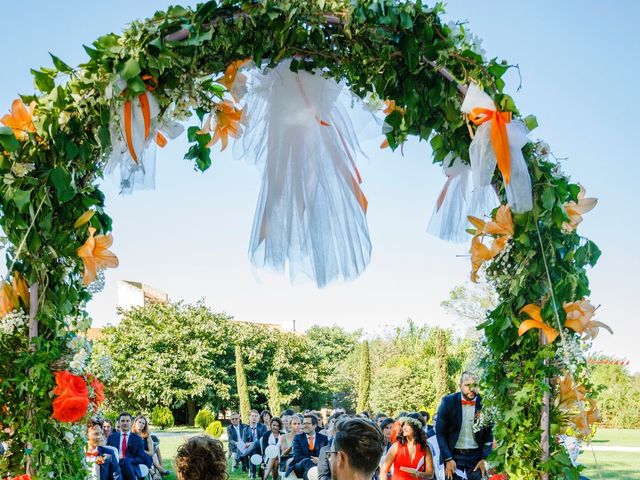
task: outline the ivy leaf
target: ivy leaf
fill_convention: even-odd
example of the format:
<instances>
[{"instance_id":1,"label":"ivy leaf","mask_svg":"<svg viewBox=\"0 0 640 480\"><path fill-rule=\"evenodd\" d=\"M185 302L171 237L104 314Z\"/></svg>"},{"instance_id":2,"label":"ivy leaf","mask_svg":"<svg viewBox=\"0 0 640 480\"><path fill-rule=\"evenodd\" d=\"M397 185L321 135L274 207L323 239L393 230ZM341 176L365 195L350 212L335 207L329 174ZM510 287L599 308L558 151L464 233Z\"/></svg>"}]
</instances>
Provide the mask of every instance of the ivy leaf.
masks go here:
<instances>
[{"instance_id":1,"label":"ivy leaf","mask_svg":"<svg viewBox=\"0 0 640 480\"><path fill-rule=\"evenodd\" d=\"M21 190L16 190L13 195L13 200L16 205L21 213L25 212L27 207L30 202L30 195L32 191L31 189L25 191Z\"/></svg>"},{"instance_id":2,"label":"ivy leaf","mask_svg":"<svg viewBox=\"0 0 640 480\"><path fill-rule=\"evenodd\" d=\"M21 145L15 137L11 128L4 126L0 126L0 145L5 151L12 152L18 150Z\"/></svg>"},{"instance_id":3,"label":"ivy leaf","mask_svg":"<svg viewBox=\"0 0 640 480\"><path fill-rule=\"evenodd\" d=\"M31 73L32 73L34 77L34 81L36 88L40 91L44 93L48 93L52 91L55 86L53 78L49 75L41 71L31 69Z\"/></svg>"},{"instance_id":4,"label":"ivy leaf","mask_svg":"<svg viewBox=\"0 0 640 480\"><path fill-rule=\"evenodd\" d=\"M63 203L72 199L75 195L75 190L72 184L72 178L68 172L60 167L56 167L51 171L50 176L52 182L56 191L58 202Z\"/></svg>"},{"instance_id":5,"label":"ivy leaf","mask_svg":"<svg viewBox=\"0 0 640 480\"><path fill-rule=\"evenodd\" d=\"M525 117L524 116L523 121L525 125L530 132L539 126L537 119L534 115L529 115Z\"/></svg>"},{"instance_id":6,"label":"ivy leaf","mask_svg":"<svg viewBox=\"0 0 640 480\"><path fill-rule=\"evenodd\" d=\"M54 65L57 70L61 72L68 73L72 72L73 70L70 66L61 60L61 59L50 52L48 53L51 57Z\"/></svg>"},{"instance_id":7,"label":"ivy leaf","mask_svg":"<svg viewBox=\"0 0 640 480\"><path fill-rule=\"evenodd\" d=\"M119 73L123 80L128 80L132 79L137 76L141 73L141 69L139 64L137 60L130 58L124 64L121 68Z\"/></svg>"},{"instance_id":8,"label":"ivy leaf","mask_svg":"<svg viewBox=\"0 0 640 480\"><path fill-rule=\"evenodd\" d=\"M574 257L577 266L582 267L588 264L592 267L596 264L601 254L601 251L597 245L593 242L589 240L582 246L576 249Z\"/></svg>"},{"instance_id":9,"label":"ivy leaf","mask_svg":"<svg viewBox=\"0 0 640 480\"><path fill-rule=\"evenodd\" d=\"M550 188L545 188L542 194L542 203L544 208L548 211L552 210L553 207L555 203L556 198L554 193L552 189Z\"/></svg>"}]
</instances>

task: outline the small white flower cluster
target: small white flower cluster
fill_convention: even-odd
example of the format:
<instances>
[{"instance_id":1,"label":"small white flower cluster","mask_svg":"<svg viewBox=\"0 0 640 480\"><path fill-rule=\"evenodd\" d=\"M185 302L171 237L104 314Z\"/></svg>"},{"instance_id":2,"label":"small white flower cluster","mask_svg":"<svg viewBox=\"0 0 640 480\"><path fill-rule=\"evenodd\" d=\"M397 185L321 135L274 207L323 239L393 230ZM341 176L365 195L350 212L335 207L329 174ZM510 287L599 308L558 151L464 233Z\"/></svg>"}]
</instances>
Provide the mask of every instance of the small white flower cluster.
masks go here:
<instances>
[{"instance_id":1,"label":"small white flower cluster","mask_svg":"<svg viewBox=\"0 0 640 480\"><path fill-rule=\"evenodd\" d=\"M106 281L105 276L105 269L100 269L97 273L95 280L89 284L88 289L90 293L95 294L100 293L104 289Z\"/></svg>"},{"instance_id":2,"label":"small white flower cluster","mask_svg":"<svg viewBox=\"0 0 640 480\"><path fill-rule=\"evenodd\" d=\"M486 61L486 52L482 46L482 39L476 35L472 34L469 30L466 29L462 23L448 22L447 24L454 38L459 47L466 48L481 56L484 61Z\"/></svg>"},{"instance_id":3,"label":"small white flower cluster","mask_svg":"<svg viewBox=\"0 0 640 480\"><path fill-rule=\"evenodd\" d=\"M12 165L11 171L16 177L20 178L25 176L36 169L34 163L25 163L17 162Z\"/></svg>"},{"instance_id":4,"label":"small white flower cluster","mask_svg":"<svg viewBox=\"0 0 640 480\"><path fill-rule=\"evenodd\" d=\"M73 355L69 363L69 367L72 373L79 375L83 374L88 360L91 349L91 347L84 337L76 336L69 341L67 346Z\"/></svg>"},{"instance_id":5,"label":"small white flower cluster","mask_svg":"<svg viewBox=\"0 0 640 480\"><path fill-rule=\"evenodd\" d=\"M383 100L382 100L376 92L368 92L363 101L365 107L371 112L375 113L385 108L385 104Z\"/></svg>"},{"instance_id":6,"label":"small white flower cluster","mask_svg":"<svg viewBox=\"0 0 640 480\"><path fill-rule=\"evenodd\" d=\"M15 310L8 313L0 319L0 334L8 335L12 335L22 329L27 325L28 325L29 319L28 315L22 311Z\"/></svg>"},{"instance_id":7,"label":"small white flower cluster","mask_svg":"<svg viewBox=\"0 0 640 480\"><path fill-rule=\"evenodd\" d=\"M575 376L580 366L586 365L586 353L590 346L588 342L586 342L576 335L570 334L564 334L557 347L555 360L562 370L570 371L571 376Z\"/></svg>"}]
</instances>

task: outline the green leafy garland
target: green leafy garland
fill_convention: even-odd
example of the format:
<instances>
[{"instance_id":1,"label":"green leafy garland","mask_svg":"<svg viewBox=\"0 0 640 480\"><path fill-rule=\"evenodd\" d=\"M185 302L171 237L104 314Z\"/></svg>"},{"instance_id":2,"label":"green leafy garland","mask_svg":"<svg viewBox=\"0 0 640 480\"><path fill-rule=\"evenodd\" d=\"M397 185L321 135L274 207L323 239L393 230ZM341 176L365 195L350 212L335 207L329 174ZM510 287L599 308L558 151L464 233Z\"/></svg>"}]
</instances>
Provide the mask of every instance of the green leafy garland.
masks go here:
<instances>
[{"instance_id":1,"label":"green leafy garland","mask_svg":"<svg viewBox=\"0 0 640 480\"><path fill-rule=\"evenodd\" d=\"M393 100L397 106L385 119L392 128L386 138L393 150L411 136L430 141L436 164L452 153L467 161L471 130L460 111L463 86L474 80L490 94L500 109L522 118L511 98L503 92L503 76L510 66L496 59L484 60L464 26L441 23L442 6L427 7L420 1L402 3L390 0L340 1L228 0L200 4L195 10L175 6L144 21L134 21L122 35L108 34L85 48L90 59L75 69L52 55L53 67L32 71L38 93L21 97L26 104L35 101L32 131L18 132L0 126L0 173L3 177L0 225L8 237L7 262L31 284L38 283L37 316L39 334L28 343L25 328L13 335L0 335L0 437L10 441L11 455L0 457L0 472L20 473L29 461L38 478L84 479L82 429L52 420L53 370L64 369L70 342L88 326L85 305L92 295L82 282L83 265L76 251L88 238L89 226L104 234L112 230L111 219L104 210L104 196L97 186L111 148L109 125L119 105L146 90L145 77L158 81L154 93L164 119L187 120L194 109L201 121L225 98L225 90L215 79L231 62L251 58L259 65L267 58L271 65L292 57L291 70L324 70L332 77L345 80L357 95ZM570 182L539 142L525 146L525 156L533 179L534 211L514 216L515 232L499 269L494 261L488 272L502 300L483 325L487 340L484 383L488 402L495 410L495 434L498 446L493 462L513 478L530 479L548 471L552 478L577 478L578 470L571 466L563 449L551 437L551 459L542 463L540 417L543 393L551 389L555 399L557 390L546 382L562 374L563 364L556 360L559 342L543 346L533 332L518 337L519 310L528 303L542 304L542 317L552 325L555 318L566 321L562 305L589 295L585 267L594 265L600 253L594 244L562 228L569 219L564 204L578 200L578 186ZM186 156L202 172L211 165L210 135L199 125L189 129L190 148ZM552 419L558 430L566 427L568 421L552 401ZM572 373L590 390L585 371L581 366ZM73 227L88 208L96 211L87 223ZM127 85L120 96L112 90L119 80ZM505 203L504 189L496 173L495 182ZM534 117L525 118L528 127L535 127ZM567 330L563 336L577 336Z\"/></svg>"}]
</instances>

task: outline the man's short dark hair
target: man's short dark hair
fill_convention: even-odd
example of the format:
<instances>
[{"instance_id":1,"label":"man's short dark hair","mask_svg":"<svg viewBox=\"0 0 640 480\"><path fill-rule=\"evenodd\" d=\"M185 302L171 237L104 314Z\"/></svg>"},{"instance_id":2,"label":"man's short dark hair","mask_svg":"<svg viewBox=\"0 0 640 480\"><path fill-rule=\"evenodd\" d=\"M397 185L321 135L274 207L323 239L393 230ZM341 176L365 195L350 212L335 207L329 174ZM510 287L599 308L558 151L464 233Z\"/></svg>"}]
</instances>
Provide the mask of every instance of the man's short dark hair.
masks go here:
<instances>
[{"instance_id":1,"label":"man's short dark hair","mask_svg":"<svg viewBox=\"0 0 640 480\"><path fill-rule=\"evenodd\" d=\"M371 421L363 418L349 418L345 417L338 420L336 427L336 434L333 441L333 448L338 452L343 451L348 458L350 467L368 477L372 476L379 464L383 449L383 435L381 429Z\"/></svg>"},{"instance_id":2,"label":"man's short dark hair","mask_svg":"<svg viewBox=\"0 0 640 480\"><path fill-rule=\"evenodd\" d=\"M290 416L295 414L295 411L292 409L285 409L280 416L282 417L285 416Z\"/></svg>"},{"instance_id":3,"label":"man's short dark hair","mask_svg":"<svg viewBox=\"0 0 640 480\"><path fill-rule=\"evenodd\" d=\"M310 413L308 413L304 415L304 419L308 419L307 418L311 419L312 424L314 427L318 425L318 418L314 415Z\"/></svg>"},{"instance_id":4,"label":"man's short dark hair","mask_svg":"<svg viewBox=\"0 0 640 480\"><path fill-rule=\"evenodd\" d=\"M118 421L119 421L123 418L122 417L128 416L132 419L133 418L131 414L129 412L125 411L122 411L118 417Z\"/></svg>"},{"instance_id":5,"label":"man's short dark hair","mask_svg":"<svg viewBox=\"0 0 640 480\"><path fill-rule=\"evenodd\" d=\"M430 414L426 411L420 411L419 414L423 417L426 422L428 422L430 418Z\"/></svg>"}]
</instances>

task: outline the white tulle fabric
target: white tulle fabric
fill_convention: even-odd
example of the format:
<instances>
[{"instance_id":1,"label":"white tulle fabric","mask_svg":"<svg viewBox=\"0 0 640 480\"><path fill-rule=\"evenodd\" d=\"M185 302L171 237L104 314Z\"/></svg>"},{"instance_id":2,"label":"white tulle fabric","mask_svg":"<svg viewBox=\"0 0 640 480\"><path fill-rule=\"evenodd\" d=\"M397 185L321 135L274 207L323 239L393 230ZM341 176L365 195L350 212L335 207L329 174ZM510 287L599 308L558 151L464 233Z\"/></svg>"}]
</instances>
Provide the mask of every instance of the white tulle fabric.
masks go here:
<instances>
[{"instance_id":1,"label":"white tulle fabric","mask_svg":"<svg viewBox=\"0 0 640 480\"><path fill-rule=\"evenodd\" d=\"M360 178L354 160L360 149L347 110L338 99L345 86L321 75L306 72L292 73L289 68L289 60L272 69L252 74L245 109L245 134L236 144L236 150L262 169L262 183L255 214L249 249L252 264L281 272L288 271L292 281L302 272L322 288L333 280L353 280L364 270L370 260L371 246L366 218L366 200L359 186Z\"/></svg>"},{"instance_id":2,"label":"white tulle fabric","mask_svg":"<svg viewBox=\"0 0 640 480\"><path fill-rule=\"evenodd\" d=\"M505 185L508 202L513 212L520 213L531 210L533 206L531 180L522 151L522 147L529 142L527 128L521 121L513 120L506 125L510 149L510 182ZM495 153L491 140L491 121L480 124L470 145L469 151L474 184L475 188L490 185L497 163ZM465 114L476 108L484 108L496 111L496 106L488 95L475 84L470 84L461 109Z\"/></svg>"},{"instance_id":3,"label":"white tulle fabric","mask_svg":"<svg viewBox=\"0 0 640 480\"><path fill-rule=\"evenodd\" d=\"M471 168L459 158L450 154L443 160L443 171L447 179L436 201L435 207L427 228L427 232L443 240L458 243L468 242L470 236L465 230L470 227L468 216L473 215L481 218L490 214L493 209L499 206L499 200L495 191L491 185L473 187Z\"/></svg>"},{"instance_id":4,"label":"white tulle fabric","mask_svg":"<svg viewBox=\"0 0 640 480\"><path fill-rule=\"evenodd\" d=\"M125 130L125 112L126 104L121 105L117 111L118 121L112 120L109 127L112 146L111 154L105 169L105 174L119 176L120 193L126 194L131 193L135 189L155 189L156 151L156 137L159 131L171 140L183 133L184 127L178 123L173 121L159 122L158 116L160 111L157 103L151 92L145 92L131 100L131 146L136 158L134 158L128 145ZM145 125L143 111L140 97L146 96L149 107L149 134L145 139ZM117 118L112 111L112 119Z\"/></svg>"}]
</instances>

